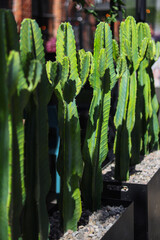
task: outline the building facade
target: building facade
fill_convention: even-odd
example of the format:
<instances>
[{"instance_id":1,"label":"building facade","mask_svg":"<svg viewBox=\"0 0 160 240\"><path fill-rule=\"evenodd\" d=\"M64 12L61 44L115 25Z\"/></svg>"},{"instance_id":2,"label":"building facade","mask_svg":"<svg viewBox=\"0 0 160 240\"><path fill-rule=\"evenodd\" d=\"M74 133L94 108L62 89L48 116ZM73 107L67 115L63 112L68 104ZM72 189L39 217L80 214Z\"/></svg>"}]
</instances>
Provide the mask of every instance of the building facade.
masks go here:
<instances>
[{"instance_id":1,"label":"building facade","mask_svg":"<svg viewBox=\"0 0 160 240\"><path fill-rule=\"evenodd\" d=\"M12 9L14 15L19 29L21 21L25 18L35 18L42 30L43 36L45 42L50 41L48 50L51 51L55 49L54 47L49 47L55 44L55 40L58 28L61 22L68 21L72 24L75 33L77 46L78 49L83 48L86 50L90 50L93 49L93 43L95 27L97 23L95 18L91 15L85 14L81 6L77 4L71 0L0 0L0 8L8 8ZM153 28L155 38L160 35L160 0L124 0L126 5L126 17L130 15L134 16L137 20L146 21L150 23ZM102 20L104 15L105 16L110 7L110 0L86 0L87 5L95 4L95 9ZM115 25L115 30L114 34L116 39L118 40L118 32L119 20Z\"/></svg>"}]
</instances>

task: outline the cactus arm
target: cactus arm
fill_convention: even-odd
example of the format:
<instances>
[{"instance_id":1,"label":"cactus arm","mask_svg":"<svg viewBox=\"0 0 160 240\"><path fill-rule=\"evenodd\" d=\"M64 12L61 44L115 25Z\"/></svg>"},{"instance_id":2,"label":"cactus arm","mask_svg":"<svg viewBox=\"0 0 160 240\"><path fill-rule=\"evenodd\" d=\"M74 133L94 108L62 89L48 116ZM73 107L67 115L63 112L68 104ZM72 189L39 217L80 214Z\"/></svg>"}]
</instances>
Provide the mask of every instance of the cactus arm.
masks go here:
<instances>
[{"instance_id":1,"label":"cactus arm","mask_svg":"<svg viewBox=\"0 0 160 240\"><path fill-rule=\"evenodd\" d=\"M114 87L117 81L114 67L113 57L112 40L112 33L110 28L108 24L105 24L104 33L105 39L105 43L104 47L106 50L107 57L106 61L107 65L107 68L109 68L110 80L111 90Z\"/></svg>"},{"instance_id":2,"label":"cactus arm","mask_svg":"<svg viewBox=\"0 0 160 240\"><path fill-rule=\"evenodd\" d=\"M138 37L137 39L138 32L136 24L136 21L132 18L131 22L132 28L132 40L131 42L132 46L131 44L132 50L132 56L133 66L135 71L137 70L139 66L138 51Z\"/></svg>"},{"instance_id":3,"label":"cactus arm","mask_svg":"<svg viewBox=\"0 0 160 240\"><path fill-rule=\"evenodd\" d=\"M80 194L79 185L79 179L82 174L82 164L80 144L80 127L78 115L75 100L70 103L65 105L66 107L63 132L63 136L65 140L63 147L64 151L64 157L63 164L59 167L63 168L63 172L64 176L61 176L63 182L64 181L62 189L63 193L63 218L64 230L70 229L77 230L77 223L81 215L81 211L82 211Z\"/></svg>"},{"instance_id":4,"label":"cactus arm","mask_svg":"<svg viewBox=\"0 0 160 240\"><path fill-rule=\"evenodd\" d=\"M124 73L120 82L120 86L119 91L118 101L116 113L114 118L114 122L117 129L118 127L118 126L122 124L123 118L125 119L127 109L127 105L129 90L129 84L128 80L129 76L129 72L127 68L126 71Z\"/></svg>"},{"instance_id":5,"label":"cactus arm","mask_svg":"<svg viewBox=\"0 0 160 240\"><path fill-rule=\"evenodd\" d=\"M82 83L79 77L78 70L77 60L76 55L76 47L74 35L72 27L70 24L71 23L62 23L59 28L57 32L57 40L56 44L57 54L56 60L60 63L62 64L63 60L64 57L67 56L69 57L70 63L70 79L76 81L76 88L77 94L78 94L82 86Z\"/></svg>"},{"instance_id":6,"label":"cactus arm","mask_svg":"<svg viewBox=\"0 0 160 240\"><path fill-rule=\"evenodd\" d=\"M159 132L160 132L158 119L158 115L159 105L155 90L154 79L152 70L151 65L152 67L152 61L151 61L148 68L148 72L150 77L151 90L150 92L151 100L152 110L152 114L150 118L149 127L149 135L150 137L149 150L152 151L159 149ZM157 51L156 54L155 59L156 61L157 55Z\"/></svg>"},{"instance_id":7,"label":"cactus arm","mask_svg":"<svg viewBox=\"0 0 160 240\"><path fill-rule=\"evenodd\" d=\"M149 134L151 137L150 143L149 145L150 151L153 151L158 149L159 147L159 130L160 132L158 119L157 112L158 114L159 105L155 91L154 82L153 76L152 78L151 81L151 88L152 106L153 112L152 116L150 120L150 125ZM152 71L150 74L151 77L152 75Z\"/></svg>"},{"instance_id":8,"label":"cactus arm","mask_svg":"<svg viewBox=\"0 0 160 240\"><path fill-rule=\"evenodd\" d=\"M157 42L156 45L156 52L155 61L157 61L160 55L160 42Z\"/></svg>"},{"instance_id":9,"label":"cactus arm","mask_svg":"<svg viewBox=\"0 0 160 240\"><path fill-rule=\"evenodd\" d=\"M91 85L93 89L100 89L101 85L100 77L98 69L98 60L100 51L104 46L104 23L99 23L101 24L98 24L95 35L94 46L93 62L91 68L91 73L90 78L89 80Z\"/></svg>"},{"instance_id":10,"label":"cactus arm","mask_svg":"<svg viewBox=\"0 0 160 240\"><path fill-rule=\"evenodd\" d=\"M119 47L117 42L114 38L112 42L113 48L113 58L115 62L117 62L119 55Z\"/></svg>"},{"instance_id":11,"label":"cactus arm","mask_svg":"<svg viewBox=\"0 0 160 240\"><path fill-rule=\"evenodd\" d=\"M26 77L28 77L29 67L30 60L34 59L33 58L32 50L33 48L32 34L31 29L31 25L30 21L24 20L21 25L20 36L20 52L21 62L25 76Z\"/></svg>"},{"instance_id":12,"label":"cactus arm","mask_svg":"<svg viewBox=\"0 0 160 240\"><path fill-rule=\"evenodd\" d=\"M120 83L119 93L118 100L117 108L114 120L116 128L117 129L116 136L114 144L115 162L115 178L118 180L125 180L129 178L129 136L128 131L126 126L127 110L127 104L129 96L129 80L128 82L129 76L129 71L127 67L126 70L122 76ZM125 145L125 149L124 151L124 147Z\"/></svg>"},{"instance_id":13,"label":"cactus arm","mask_svg":"<svg viewBox=\"0 0 160 240\"><path fill-rule=\"evenodd\" d=\"M131 133L134 126L135 120L136 103L137 93L137 87L136 72L132 72L134 73L130 76L130 83L129 98L129 102L127 116L127 128L130 133Z\"/></svg>"},{"instance_id":14,"label":"cactus arm","mask_svg":"<svg viewBox=\"0 0 160 240\"><path fill-rule=\"evenodd\" d=\"M12 13L10 10L5 10L6 27L7 31L6 30L7 46L7 53L10 54L8 53L12 50L19 51L19 39L17 31L17 27L16 22Z\"/></svg>"},{"instance_id":15,"label":"cactus arm","mask_svg":"<svg viewBox=\"0 0 160 240\"><path fill-rule=\"evenodd\" d=\"M124 49L124 39L126 39L125 34L125 22L121 22L120 27L119 33L120 43L120 55L122 55L123 54L125 50Z\"/></svg>"},{"instance_id":16,"label":"cactus arm","mask_svg":"<svg viewBox=\"0 0 160 240\"><path fill-rule=\"evenodd\" d=\"M81 58L80 71L79 70L80 74L80 78L82 82L82 86L81 87L85 84L89 75L90 68L91 54L92 53L88 52L82 57L84 58Z\"/></svg>"},{"instance_id":17,"label":"cactus arm","mask_svg":"<svg viewBox=\"0 0 160 240\"><path fill-rule=\"evenodd\" d=\"M53 62L49 61L46 63L46 70L48 79L52 87L55 87L56 86L58 79L57 81L57 76L58 66L57 62Z\"/></svg>"}]
</instances>

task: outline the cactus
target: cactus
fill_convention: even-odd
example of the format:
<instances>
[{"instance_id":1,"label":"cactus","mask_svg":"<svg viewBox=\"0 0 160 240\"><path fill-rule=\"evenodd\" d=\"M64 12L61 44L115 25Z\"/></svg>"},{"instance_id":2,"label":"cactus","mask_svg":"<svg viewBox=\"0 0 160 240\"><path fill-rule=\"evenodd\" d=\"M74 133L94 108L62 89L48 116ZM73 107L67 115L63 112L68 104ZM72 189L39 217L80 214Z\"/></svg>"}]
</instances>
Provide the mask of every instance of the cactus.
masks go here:
<instances>
[{"instance_id":1,"label":"cactus","mask_svg":"<svg viewBox=\"0 0 160 240\"><path fill-rule=\"evenodd\" d=\"M2 102L3 103L1 107L6 103L5 111L3 115L5 116L5 133L4 137L3 141L6 145L4 139L9 137L9 143L10 149L9 153L10 162L10 166L8 166L8 155L6 151L5 153L6 157L0 158L5 160L6 167L5 172L3 168L3 174L5 174L5 179L2 175L6 193L5 198L8 197L9 221L10 228L8 228L8 234L7 231L7 224L8 218L7 207L5 207L7 200L3 205L3 211L0 212L3 214L2 233L0 233L0 239L18 239L21 235L20 224L20 218L24 196L24 174L23 170L24 152L24 132L22 119L23 117L23 110L28 98L30 91L36 86L37 82L35 76L37 76L35 70L35 66L40 66L38 62L32 62L30 66L31 70L29 74L28 83L25 78L21 67L19 53L17 52L19 49L17 29L15 21L13 15L10 11L6 10L0 10L0 16L2 24L1 29L2 39L1 46L1 64L1 76ZM8 150L7 144L5 148L4 146L4 151ZM8 118L9 120L9 135L8 132ZM4 69L7 69L6 74L4 74ZM8 192L8 183L9 185L9 195ZM5 191L2 191L3 196ZM38 80L40 77L40 72L39 74ZM12 49L17 51L11 51ZM0 199L4 199L4 195L3 197ZM3 225L5 222L5 226ZM3 109L0 110L4 111Z\"/></svg>"},{"instance_id":2,"label":"cactus","mask_svg":"<svg viewBox=\"0 0 160 240\"><path fill-rule=\"evenodd\" d=\"M157 101L153 84L151 66L153 63L154 55L154 43L151 39L150 29L147 23L138 23L137 26L133 17L128 17L125 21L121 23L120 32L120 56L117 63L119 71L120 72L125 70L127 74L125 79L125 74L119 74L123 77L120 82L120 88L117 109L115 117L115 124L117 131L115 142L115 153L116 157L115 176L117 180L127 180L129 177L129 166L139 163L141 153L145 154L149 152L149 144L151 149L157 149L158 145L158 136L159 130L157 118L158 103ZM123 140L128 147L127 150L123 149ZM157 44L157 56L159 55L158 46ZM122 60L122 64L118 64L121 62ZM154 110L154 116L152 115Z\"/></svg>"},{"instance_id":3,"label":"cactus","mask_svg":"<svg viewBox=\"0 0 160 240\"><path fill-rule=\"evenodd\" d=\"M137 37L139 32L135 21L133 17L128 17L125 21L121 23L120 32L120 57L123 61L122 65L122 69L124 72L120 81L120 87L118 101L117 109L114 120L117 131L114 147L115 146L116 165L115 163L115 178L119 180L127 180L129 177L129 172L130 160L133 155L132 154L134 147L134 141L133 141L135 134L133 134L133 128L136 132L138 126L139 128L138 117L139 112L137 106L139 99L139 86L137 86L137 72L139 68L140 64L144 58L146 51L148 42L148 38L142 38L140 42ZM134 157L139 159L139 152L137 151L138 154ZM139 41L141 44L139 47ZM138 141L137 143L138 147L139 145ZM125 150L124 147L124 142L125 144Z\"/></svg>"},{"instance_id":4,"label":"cactus","mask_svg":"<svg viewBox=\"0 0 160 240\"><path fill-rule=\"evenodd\" d=\"M28 101L29 97L31 93L35 89L37 85L40 80L41 74L41 64L37 61L32 61L30 65L30 70L28 74L28 84L24 77L22 70L20 70L19 77L18 85L16 93L12 96L11 109L12 134L12 185L11 196L10 215L10 219L12 239L18 239L19 236L21 236L20 225L19 223L22 212L22 208L25 200L25 195L24 176L24 127L22 119L23 119L23 111Z\"/></svg>"},{"instance_id":5,"label":"cactus","mask_svg":"<svg viewBox=\"0 0 160 240\"><path fill-rule=\"evenodd\" d=\"M157 115L158 107L158 103L157 98L155 92L153 76L151 67L155 60L153 59L159 56L158 47L158 42L157 45L157 52L155 56L155 44L153 40L151 40L151 35L149 26L145 23L139 23L137 24L139 39L139 49L142 49L142 40L148 38L147 48L143 60L140 64L138 71L138 83L137 106L137 122L135 123L135 127L132 134L133 138L133 148L132 155L131 164L134 165L140 161L138 155L140 152L144 155L148 153L154 149L154 150L158 149L158 143L159 127Z\"/></svg>"},{"instance_id":6,"label":"cactus","mask_svg":"<svg viewBox=\"0 0 160 240\"><path fill-rule=\"evenodd\" d=\"M83 148L84 170L81 187L82 187L82 192L83 200L87 208L94 210L100 207L101 203L101 198L102 186L103 182L102 180L101 165L105 159L107 155L108 151L108 124L110 109L111 94L111 90L116 82L116 77L114 69L112 51L112 34L109 25L105 23L100 23L97 27L95 36L94 45L94 53L92 63L91 74L89 79L91 86L93 89L93 96L89 111L89 117L87 126L86 135Z\"/></svg>"},{"instance_id":7,"label":"cactus","mask_svg":"<svg viewBox=\"0 0 160 240\"><path fill-rule=\"evenodd\" d=\"M77 64L76 49L74 36L72 28L69 23L62 23L59 27L57 34L57 44L56 42L58 69L59 67L58 76L58 83L54 90L57 96L58 100L58 115L60 134L60 154L58 160L58 171L61 178L61 196L60 205L62 217L64 231L67 231L68 229L77 230L77 223L80 218L82 209L81 202L81 195L79 186L79 182L82 175L83 165L81 153L81 149L80 128L79 118L75 99L78 94L85 83L87 79L89 73L90 63L90 53L86 53L82 49L78 54L79 64Z\"/></svg>"},{"instance_id":8,"label":"cactus","mask_svg":"<svg viewBox=\"0 0 160 240\"><path fill-rule=\"evenodd\" d=\"M148 24L144 23L138 23L137 25L138 37L138 47L142 61L140 63L139 67L137 71L137 99L136 106L135 125L131 134L132 140L131 161L131 165L134 165L140 162L140 152L142 148L142 145L146 144L145 143L145 135L147 136L147 133L145 134L145 129L147 125L147 116L145 113L145 105L148 109L149 104L148 102L149 98L148 97L148 93L145 91L149 88L146 86L149 86L150 82L149 78L147 78L147 74L145 69L146 67L147 60L146 59L146 53L148 45L149 40L151 37L149 28ZM145 47L143 47L143 43L145 40Z\"/></svg>"},{"instance_id":9,"label":"cactus","mask_svg":"<svg viewBox=\"0 0 160 240\"><path fill-rule=\"evenodd\" d=\"M4 10L0 10L0 30L1 34L0 43L0 87L1 91L0 98L0 112L1 110L0 119L0 132L1 130L0 139L0 144L1 148L0 153L0 163L1 167L0 182L0 225L1 225L0 232L0 239L8 239L8 211L7 206L9 199L8 193L9 189L9 153L8 155L9 149L9 130L8 126L9 112L9 107L11 100L11 98L14 93L16 89L18 72L19 70L19 57L16 51L11 52L9 51L13 49L17 50L17 46L15 46L18 41L16 43L16 36L14 35L15 25L14 27L15 22L13 20L13 15L8 11ZM15 42L12 43L13 37Z\"/></svg>"},{"instance_id":10,"label":"cactus","mask_svg":"<svg viewBox=\"0 0 160 240\"><path fill-rule=\"evenodd\" d=\"M24 239L38 239L39 236L41 240L42 239L47 239L48 235L48 217L46 205L46 196L49 190L50 178L49 168L48 151L48 127L47 122L48 118L47 111L47 105L51 97L53 91L48 80L45 65L45 61L44 50L41 32L37 24L34 20L26 19L21 23L20 40L20 53L22 65L24 71L25 77L29 77L28 72L31 71L29 62L34 59L38 60L42 66L42 73L41 80L32 94L30 95L29 102L26 108L26 116L25 129L26 145L25 176L26 197L24 206L22 227L23 235ZM37 71L39 71L38 66L37 67Z\"/></svg>"},{"instance_id":11,"label":"cactus","mask_svg":"<svg viewBox=\"0 0 160 240\"><path fill-rule=\"evenodd\" d=\"M9 144L8 146L9 139L8 118L9 112L8 105L11 104L11 97L14 93L18 78L19 68L20 67L19 62L19 56L18 52L11 51L8 57L7 66L7 74L5 74L5 85L3 82L1 77L1 89L4 93L3 95L1 92L1 106L0 108L2 113L1 116L1 127L4 129L1 129L1 137L2 145L1 143L2 148L1 153L1 176L0 180L1 190L1 195L0 208L2 216L0 217L0 221L2 228L0 232L0 237L2 240L4 239L8 239L8 216L7 205L8 195L9 173L9 162L8 158ZM2 168L4 167L5 169Z\"/></svg>"},{"instance_id":12,"label":"cactus","mask_svg":"<svg viewBox=\"0 0 160 240\"><path fill-rule=\"evenodd\" d=\"M158 149L159 147L159 134L160 128L159 130L158 113L159 105L155 91L154 80L152 70L152 68L151 68L155 61L157 61L160 55L159 49L160 43L160 42L155 43L153 40L151 40L148 47L149 48L151 49L147 51L150 51L149 58L149 64L147 70L148 74L149 74L151 89L150 91L151 99L152 115L149 121L149 133L148 131L149 137L149 151L153 151Z\"/></svg>"}]
</instances>

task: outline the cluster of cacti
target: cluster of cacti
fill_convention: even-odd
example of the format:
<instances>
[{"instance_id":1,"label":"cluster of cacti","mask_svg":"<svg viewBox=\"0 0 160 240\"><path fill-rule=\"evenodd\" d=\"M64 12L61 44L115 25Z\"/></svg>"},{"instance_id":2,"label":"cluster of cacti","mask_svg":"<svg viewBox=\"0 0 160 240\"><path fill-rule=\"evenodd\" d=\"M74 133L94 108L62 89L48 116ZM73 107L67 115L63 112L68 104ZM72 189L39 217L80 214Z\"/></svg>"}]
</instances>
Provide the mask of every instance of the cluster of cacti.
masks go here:
<instances>
[{"instance_id":1,"label":"cluster of cacti","mask_svg":"<svg viewBox=\"0 0 160 240\"><path fill-rule=\"evenodd\" d=\"M50 186L48 151L48 124L47 105L54 90L58 100L58 119L60 134L60 152L58 158L58 170L61 180L60 202L59 202L64 232L69 229L76 230L82 211L82 201L87 208L95 210L101 206L101 194L103 185L101 165L108 155L108 126L111 104L111 90L119 79L119 94L117 108L114 120L116 129L116 136L114 145L115 155L115 177L120 180L125 180L129 178L129 166L138 163L140 154L145 154L159 147L159 126L157 116L158 106L151 67L154 61L160 56L160 43L155 44L151 37L149 27L145 22L137 24L132 17L128 17L125 22L121 22L120 33L120 51L116 41L112 39L112 34L108 23L99 23L95 35L93 55L83 50L76 52L76 47L73 30L69 23L62 23L57 32L56 55L56 62L45 62L44 48L40 29L34 20L26 19L22 22L19 42L15 22L11 13L5 10L0 10L0 30L1 34L0 43L0 84L1 88L0 101L0 164L1 168L0 183L0 239L4 240L9 239L17 240L21 237L23 239L44 240L48 238L48 217L46 205L46 196ZM90 106L84 146L81 146L81 133L79 117L75 99L88 79L93 90L93 96ZM12 236L7 236L10 231ZM116 66L115 73L114 61Z\"/></svg>"},{"instance_id":2,"label":"cluster of cacti","mask_svg":"<svg viewBox=\"0 0 160 240\"><path fill-rule=\"evenodd\" d=\"M140 158L140 154L144 155L150 150L157 149L159 140L158 139L159 132L158 117L157 119L158 102L155 93L151 67L154 61L154 55L155 44L151 37L150 30L148 24L144 23L136 23L133 17L128 17L125 21L121 23L120 30L120 50L119 57L117 61L117 69L118 73L121 73L121 77L119 85L119 94L117 108L114 121L117 131L115 141L115 177L119 180L125 180L129 179L129 166L139 163ZM159 42L157 45L157 50L156 59L158 56ZM151 84L152 86L152 94L151 91Z\"/></svg>"}]
</instances>

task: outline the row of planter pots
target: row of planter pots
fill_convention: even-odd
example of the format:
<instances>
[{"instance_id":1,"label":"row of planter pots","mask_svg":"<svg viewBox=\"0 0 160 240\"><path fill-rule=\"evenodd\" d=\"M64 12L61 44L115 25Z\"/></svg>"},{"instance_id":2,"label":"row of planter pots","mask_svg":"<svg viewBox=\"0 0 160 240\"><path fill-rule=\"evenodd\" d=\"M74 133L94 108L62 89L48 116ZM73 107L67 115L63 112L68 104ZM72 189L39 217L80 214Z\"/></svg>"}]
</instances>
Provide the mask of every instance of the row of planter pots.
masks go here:
<instances>
[{"instance_id":1,"label":"row of planter pots","mask_svg":"<svg viewBox=\"0 0 160 240\"><path fill-rule=\"evenodd\" d=\"M122 239L147 240L156 240L160 239L160 229L159 225L160 221L160 193L159 189L160 183L160 170L159 168L146 184L125 182L105 181L103 183L103 193L102 195L103 199L108 199L114 202L123 201L130 202L124 214L120 218L115 225L111 231L111 234L109 231L103 239ZM121 222L123 222L122 233L120 234L118 229L121 225ZM109 233L110 238L107 237ZM134 228L134 234L132 233Z\"/></svg>"},{"instance_id":2,"label":"row of planter pots","mask_svg":"<svg viewBox=\"0 0 160 240\"><path fill-rule=\"evenodd\" d=\"M127 240L156 240L160 239L160 230L159 226L160 220L160 193L159 189L160 183L160 168L158 168L154 175L150 177L150 180L146 183L136 183L124 182L108 181L104 180L103 185L102 201L103 205L117 206L122 205L125 207L125 211L121 215L115 223L106 233L101 239L104 240L116 240L120 239ZM53 205L54 204L50 204L49 208L52 209ZM53 211L56 211L55 203Z\"/></svg>"}]
</instances>

